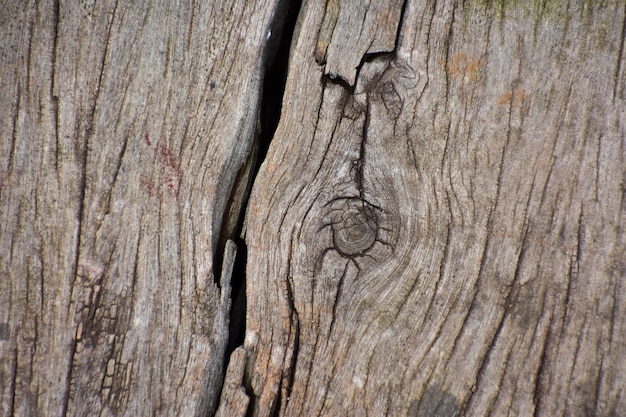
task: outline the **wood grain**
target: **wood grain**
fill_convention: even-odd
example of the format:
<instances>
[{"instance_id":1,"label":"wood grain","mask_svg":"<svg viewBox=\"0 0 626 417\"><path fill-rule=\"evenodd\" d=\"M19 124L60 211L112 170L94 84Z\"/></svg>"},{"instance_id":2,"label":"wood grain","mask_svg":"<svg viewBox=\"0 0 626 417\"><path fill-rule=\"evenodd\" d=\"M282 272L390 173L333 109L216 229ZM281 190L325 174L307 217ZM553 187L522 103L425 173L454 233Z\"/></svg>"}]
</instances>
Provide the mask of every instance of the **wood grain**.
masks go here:
<instances>
[{"instance_id":1,"label":"wood grain","mask_svg":"<svg viewBox=\"0 0 626 417\"><path fill-rule=\"evenodd\" d=\"M281 122L254 187L248 211L248 320L245 347L250 359L247 376L253 415L421 415L545 415L616 416L626 410L625 262L625 248L626 108L624 100L624 5L620 2L467 2L415 0L407 3L393 53L365 59L358 42L378 30L375 24L360 26L361 37L347 37L340 42L346 63L363 62L358 72L330 70L319 65L320 35L328 24L328 5L320 1L306 2L300 16L300 29L294 42ZM371 21L355 15L344 20ZM343 73L347 83L332 80Z\"/></svg>"},{"instance_id":2,"label":"wood grain","mask_svg":"<svg viewBox=\"0 0 626 417\"><path fill-rule=\"evenodd\" d=\"M0 380L0 415L209 415L502 416L617 416L626 411L626 243L626 141L625 64L626 4L616 1L547 1L416 0L376 2L314 0L303 3L292 47L281 121L255 183L247 210L247 326L244 346L235 349L224 372L230 305L230 279L238 247L233 241L252 168L265 69L288 4L282 0L180 3L61 1L4 2L0 16Z\"/></svg>"},{"instance_id":3,"label":"wood grain","mask_svg":"<svg viewBox=\"0 0 626 417\"><path fill-rule=\"evenodd\" d=\"M237 178L245 182L256 126L263 77L278 1L192 2L61 2L3 2L1 15L0 150L0 415L32 416L89 415L206 415L216 408L222 382L230 303L230 270L235 248L227 243L229 214L238 217Z\"/></svg>"}]
</instances>

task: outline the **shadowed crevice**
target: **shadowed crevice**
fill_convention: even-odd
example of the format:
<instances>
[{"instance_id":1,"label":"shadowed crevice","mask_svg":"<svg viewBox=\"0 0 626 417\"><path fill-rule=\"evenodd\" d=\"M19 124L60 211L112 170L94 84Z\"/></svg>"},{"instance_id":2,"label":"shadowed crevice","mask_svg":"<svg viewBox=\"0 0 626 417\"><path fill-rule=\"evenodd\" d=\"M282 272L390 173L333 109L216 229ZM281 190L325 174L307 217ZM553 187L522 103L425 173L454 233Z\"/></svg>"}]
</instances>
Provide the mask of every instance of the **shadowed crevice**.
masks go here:
<instances>
[{"instance_id":1,"label":"shadowed crevice","mask_svg":"<svg viewBox=\"0 0 626 417\"><path fill-rule=\"evenodd\" d=\"M289 2L284 0L278 7L277 15L272 25L271 36L269 40L267 64L264 73L263 89L261 97L257 132L253 146L252 164L248 175L246 187L238 216L237 224L231 236L224 236L224 240L231 239L237 243L238 251L235 261L231 279L232 295L232 301L229 324L229 338L226 359L235 348L242 345L245 332L246 292L246 273L247 253L244 228L245 214L252 186L267 152L279 122L282 108L282 102L287 75L291 41L301 5L300 1Z\"/></svg>"}]
</instances>

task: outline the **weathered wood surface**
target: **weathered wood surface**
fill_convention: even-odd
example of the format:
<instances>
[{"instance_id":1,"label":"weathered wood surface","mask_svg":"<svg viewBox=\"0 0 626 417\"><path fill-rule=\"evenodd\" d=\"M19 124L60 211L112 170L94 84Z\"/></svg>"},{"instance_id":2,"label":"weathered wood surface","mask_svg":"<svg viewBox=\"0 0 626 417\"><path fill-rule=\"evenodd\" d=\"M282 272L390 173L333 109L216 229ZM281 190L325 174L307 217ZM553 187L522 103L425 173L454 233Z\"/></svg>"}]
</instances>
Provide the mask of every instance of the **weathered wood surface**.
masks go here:
<instances>
[{"instance_id":1,"label":"weathered wood surface","mask_svg":"<svg viewBox=\"0 0 626 417\"><path fill-rule=\"evenodd\" d=\"M230 284L228 272L235 248L228 246L221 278L214 258L222 249L238 212L238 186L245 183L259 105L263 67L278 4L277 0L220 2L92 1L70 2L62 1L3 1L0 16L0 305L0 414L4 416L117 415L204 415L215 408L221 387L228 326Z\"/></svg>"},{"instance_id":2,"label":"weathered wood surface","mask_svg":"<svg viewBox=\"0 0 626 417\"><path fill-rule=\"evenodd\" d=\"M379 29L373 19L360 18L370 26L355 25L357 37L342 33L337 44L325 16L351 10L346 1L305 1L295 36L281 122L255 184L248 210L248 318L245 344L248 366L244 384L251 390L253 415L467 416L613 416L626 414L626 259L625 246L626 116L624 63L625 3L621 1L591 2L574 0L547 2L413 0L406 3L393 53L359 58L359 69L330 63L331 58L354 63L353 54L364 50L354 43ZM315 61L323 50L334 51L325 66Z\"/></svg>"},{"instance_id":3,"label":"weathered wood surface","mask_svg":"<svg viewBox=\"0 0 626 417\"><path fill-rule=\"evenodd\" d=\"M245 349L239 347L231 354L227 372L224 378L224 382L222 392L219 409L217 410L216 417L230 417L245 416L248 409L250 399L242 384L245 373L245 369L247 356Z\"/></svg>"}]
</instances>

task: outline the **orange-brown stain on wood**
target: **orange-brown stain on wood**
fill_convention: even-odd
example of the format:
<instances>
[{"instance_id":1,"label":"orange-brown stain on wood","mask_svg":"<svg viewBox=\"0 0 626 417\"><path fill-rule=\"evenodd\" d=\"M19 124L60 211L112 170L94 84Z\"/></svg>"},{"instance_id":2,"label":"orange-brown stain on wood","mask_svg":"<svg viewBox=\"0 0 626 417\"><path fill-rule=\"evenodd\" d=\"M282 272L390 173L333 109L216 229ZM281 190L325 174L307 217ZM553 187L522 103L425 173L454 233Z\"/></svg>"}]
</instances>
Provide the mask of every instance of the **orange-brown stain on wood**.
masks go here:
<instances>
[{"instance_id":1,"label":"orange-brown stain on wood","mask_svg":"<svg viewBox=\"0 0 626 417\"><path fill-rule=\"evenodd\" d=\"M479 74L479 72L484 65L480 58L460 52L458 53L454 53L447 62L447 71L450 77L472 82L477 81ZM446 62L441 62L441 64L445 66Z\"/></svg>"},{"instance_id":2,"label":"orange-brown stain on wood","mask_svg":"<svg viewBox=\"0 0 626 417\"><path fill-rule=\"evenodd\" d=\"M315 50L315 58L317 63L321 65L326 64L326 59L327 49L331 41L332 37L339 15L339 0L327 0L325 13L319 33Z\"/></svg>"},{"instance_id":3,"label":"orange-brown stain on wood","mask_svg":"<svg viewBox=\"0 0 626 417\"><path fill-rule=\"evenodd\" d=\"M496 100L496 104L502 106L510 104L513 108L524 108L527 106L530 96L523 88L517 88L512 91L507 92L500 95Z\"/></svg>"}]
</instances>

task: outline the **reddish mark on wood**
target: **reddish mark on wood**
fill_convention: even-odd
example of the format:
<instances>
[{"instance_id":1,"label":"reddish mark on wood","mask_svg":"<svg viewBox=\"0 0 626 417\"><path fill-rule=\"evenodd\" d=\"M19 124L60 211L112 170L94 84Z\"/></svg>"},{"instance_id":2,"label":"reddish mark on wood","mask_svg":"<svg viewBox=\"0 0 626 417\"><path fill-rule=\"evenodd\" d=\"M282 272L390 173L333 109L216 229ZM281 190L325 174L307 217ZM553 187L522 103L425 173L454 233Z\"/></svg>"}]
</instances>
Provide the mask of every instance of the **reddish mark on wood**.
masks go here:
<instances>
[{"instance_id":1,"label":"reddish mark on wood","mask_svg":"<svg viewBox=\"0 0 626 417\"><path fill-rule=\"evenodd\" d=\"M159 144L158 148L159 150L159 160L164 166L172 169L178 171L178 158L175 157L171 151L167 146L163 144Z\"/></svg>"},{"instance_id":2,"label":"reddish mark on wood","mask_svg":"<svg viewBox=\"0 0 626 417\"><path fill-rule=\"evenodd\" d=\"M154 151L158 164L158 169L156 174L148 175L142 174L140 180L140 184L143 189L147 191L150 197L155 197L162 201L164 197L177 197L180 179L179 164L179 160L165 143L159 143ZM147 131L144 137L147 144L151 146L151 142Z\"/></svg>"},{"instance_id":3,"label":"reddish mark on wood","mask_svg":"<svg viewBox=\"0 0 626 417\"><path fill-rule=\"evenodd\" d=\"M140 183L143 189L148 190L147 191L150 197L153 197L157 195L157 192L154 180L152 179L148 176L144 174L141 175Z\"/></svg>"},{"instance_id":4,"label":"reddish mark on wood","mask_svg":"<svg viewBox=\"0 0 626 417\"><path fill-rule=\"evenodd\" d=\"M164 178L163 185L165 186L167 195L171 197L176 197L178 193L178 188L179 178L177 173L176 175L168 176Z\"/></svg>"}]
</instances>

